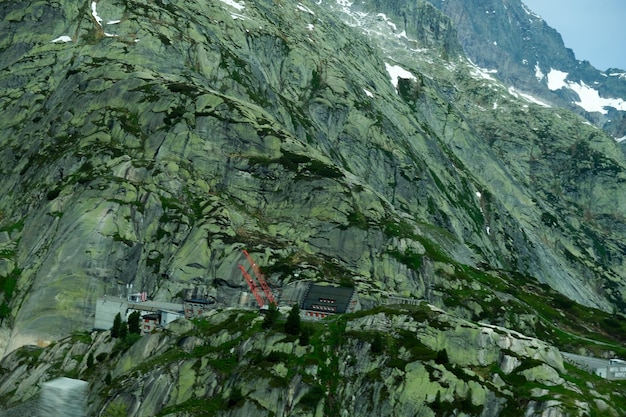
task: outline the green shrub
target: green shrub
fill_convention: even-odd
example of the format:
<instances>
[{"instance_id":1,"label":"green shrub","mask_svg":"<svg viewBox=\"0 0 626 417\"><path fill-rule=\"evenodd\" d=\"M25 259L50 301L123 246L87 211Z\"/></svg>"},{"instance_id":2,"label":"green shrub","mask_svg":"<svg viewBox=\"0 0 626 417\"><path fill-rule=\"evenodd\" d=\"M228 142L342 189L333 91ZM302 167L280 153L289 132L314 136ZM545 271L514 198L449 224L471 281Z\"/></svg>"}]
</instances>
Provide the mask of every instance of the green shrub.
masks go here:
<instances>
[{"instance_id":1,"label":"green shrub","mask_svg":"<svg viewBox=\"0 0 626 417\"><path fill-rule=\"evenodd\" d=\"M307 409L315 409L319 403L325 396L325 392L323 388L319 385L315 385L301 398L300 403L301 406Z\"/></svg>"},{"instance_id":2,"label":"green shrub","mask_svg":"<svg viewBox=\"0 0 626 417\"><path fill-rule=\"evenodd\" d=\"M305 346L309 345L312 331L311 327L306 325L302 325L301 330L299 341L300 346Z\"/></svg>"},{"instance_id":3,"label":"green shrub","mask_svg":"<svg viewBox=\"0 0 626 417\"><path fill-rule=\"evenodd\" d=\"M57 198L60 194L61 189L55 189L49 191L46 196L47 198L47 200L51 201Z\"/></svg>"},{"instance_id":4,"label":"green shrub","mask_svg":"<svg viewBox=\"0 0 626 417\"><path fill-rule=\"evenodd\" d=\"M267 362L275 364L278 363L282 362L286 362L289 358L287 354L277 351L271 351L265 358Z\"/></svg>"}]
</instances>

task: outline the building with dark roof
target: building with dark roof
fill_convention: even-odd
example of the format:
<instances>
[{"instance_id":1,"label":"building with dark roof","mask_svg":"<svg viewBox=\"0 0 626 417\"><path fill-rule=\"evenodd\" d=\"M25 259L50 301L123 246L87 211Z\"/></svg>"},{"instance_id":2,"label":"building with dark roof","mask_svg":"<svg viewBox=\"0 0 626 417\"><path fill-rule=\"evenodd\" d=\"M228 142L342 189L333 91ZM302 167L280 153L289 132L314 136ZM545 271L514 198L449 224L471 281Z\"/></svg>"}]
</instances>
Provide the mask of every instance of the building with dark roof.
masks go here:
<instances>
[{"instance_id":1,"label":"building with dark roof","mask_svg":"<svg viewBox=\"0 0 626 417\"><path fill-rule=\"evenodd\" d=\"M185 317L187 319L200 317L204 314L211 309L211 305L215 303L215 300L211 298L194 298L192 299L185 299L183 302L183 306Z\"/></svg>"},{"instance_id":2,"label":"building with dark roof","mask_svg":"<svg viewBox=\"0 0 626 417\"><path fill-rule=\"evenodd\" d=\"M321 319L331 315L352 312L359 309L359 304L357 294L355 288L333 286L329 285L321 285L310 282L309 283L299 304L302 317L306 319Z\"/></svg>"}]
</instances>

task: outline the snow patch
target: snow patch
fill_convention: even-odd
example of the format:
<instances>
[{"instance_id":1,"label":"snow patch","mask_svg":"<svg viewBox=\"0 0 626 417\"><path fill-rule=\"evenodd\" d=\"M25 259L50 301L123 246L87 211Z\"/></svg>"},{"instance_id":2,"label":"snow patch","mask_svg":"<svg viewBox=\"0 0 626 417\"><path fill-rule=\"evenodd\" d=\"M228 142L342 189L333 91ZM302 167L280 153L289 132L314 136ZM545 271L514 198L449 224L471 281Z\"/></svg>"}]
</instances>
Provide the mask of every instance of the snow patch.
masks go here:
<instances>
[{"instance_id":1,"label":"snow patch","mask_svg":"<svg viewBox=\"0 0 626 417\"><path fill-rule=\"evenodd\" d=\"M313 24L309 24L308 23L307 28L309 31L313 31L314 30L314 26Z\"/></svg>"},{"instance_id":2,"label":"snow patch","mask_svg":"<svg viewBox=\"0 0 626 417\"><path fill-rule=\"evenodd\" d=\"M626 136L624 136L620 138L615 138L616 142L619 143L626 141Z\"/></svg>"},{"instance_id":3,"label":"snow patch","mask_svg":"<svg viewBox=\"0 0 626 417\"><path fill-rule=\"evenodd\" d=\"M51 43L65 43L72 42L72 38L70 36L64 35L52 40Z\"/></svg>"},{"instance_id":4,"label":"snow patch","mask_svg":"<svg viewBox=\"0 0 626 417\"><path fill-rule=\"evenodd\" d=\"M541 16L540 16L529 9L526 5L522 3L522 7L524 10L526 14L539 19L542 20ZM532 20L531 21L532 23Z\"/></svg>"},{"instance_id":5,"label":"snow patch","mask_svg":"<svg viewBox=\"0 0 626 417\"><path fill-rule=\"evenodd\" d=\"M91 3L91 7L92 15L97 24L102 27L103 25L103 18L98 15L97 8L97 1L92 1ZM122 21L119 19L113 19L115 20L110 20L106 21L105 25L112 25L120 23ZM116 35L110 35L105 33L105 36L118 36Z\"/></svg>"},{"instance_id":6,"label":"snow patch","mask_svg":"<svg viewBox=\"0 0 626 417\"><path fill-rule=\"evenodd\" d=\"M496 75L497 71L496 69L490 70L478 67L474 63L470 61L470 63L473 67L471 73L474 78L479 79L483 79L493 81L497 81L490 75L495 73Z\"/></svg>"},{"instance_id":7,"label":"snow patch","mask_svg":"<svg viewBox=\"0 0 626 417\"><path fill-rule=\"evenodd\" d=\"M601 98L598 91L588 86L583 82L581 83L570 83L570 88L577 93L580 98L580 101L574 103L589 112L599 112L603 114L608 114L606 107L612 107L618 110L626 111L626 103L623 99Z\"/></svg>"},{"instance_id":8,"label":"snow patch","mask_svg":"<svg viewBox=\"0 0 626 417\"><path fill-rule=\"evenodd\" d=\"M373 98L374 96L372 92L366 89L363 89L363 90L367 96Z\"/></svg>"},{"instance_id":9,"label":"snow patch","mask_svg":"<svg viewBox=\"0 0 626 417\"><path fill-rule=\"evenodd\" d=\"M92 15L98 24L98 25L102 26L103 19L98 15L97 10L97 3L96 1L92 1L91 4Z\"/></svg>"},{"instance_id":10,"label":"snow patch","mask_svg":"<svg viewBox=\"0 0 626 417\"><path fill-rule=\"evenodd\" d=\"M398 86L398 78L400 78L416 80L416 77L410 72L401 67L396 65L391 65L385 62L385 67L391 78L392 83L397 90Z\"/></svg>"},{"instance_id":11,"label":"snow patch","mask_svg":"<svg viewBox=\"0 0 626 417\"><path fill-rule=\"evenodd\" d=\"M300 3L299 2L296 8L301 11L308 13L312 15L316 15L315 14L312 10L305 6Z\"/></svg>"},{"instance_id":12,"label":"snow patch","mask_svg":"<svg viewBox=\"0 0 626 417\"><path fill-rule=\"evenodd\" d=\"M389 20L387 16L383 13L379 13L378 12L377 17L380 18L390 26L394 32L397 31L397 27L394 23Z\"/></svg>"},{"instance_id":13,"label":"snow patch","mask_svg":"<svg viewBox=\"0 0 626 417\"><path fill-rule=\"evenodd\" d=\"M568 74L568 73L557 70L551 68L551 69L547 76L547 85L550 90L555 91L561 88L566 88L567 84L565 80Z\"/></svg>"},{"instance_id":14,"label":"snow patch","mask_svg":"<svg viewBox=\"0 0 626 417\"><path fill-rule=\"evenodd\" d=\"M540 67L538 63L536 63L535 68L535 76L539 82L545 78L545 74L542 72Z\"/></svg>"},{"instance_id":15,"label":"snow patch","mask_svg":"<svg viewBox=\"0 0 626 417\"><path fill-rule=\"evenodd\" d=\"M349 15L351 15L351 11L350 9L353 3L354 2L352 2L348 0L337 0L336 3L342 8L343 12Z\"/></svg>"},{"instance_id":16,"label":"snow patch","mask_svg":"<svg viewBox=\"0 0 626 417\"><path fill-rule=\"evenodd\" d=\"M244 9L245 8L245 4L243 2L241 3L237 2L233 0L219 0L223 3L236 9L240 11Z\"/></svg>"},{"instance_id":17,"label":"snow patch","mask_svg":"<svg viewBox=\"0 0 626 417\"><path fill-rule=\"evenodd\" d=\"M541 106L549 108L552 107L548 104L531 95L523 93L518 91L513 87L509 87L508 91L509 93L517 98L522 98L528 101Z\"/></svg>"},{"instance_id":18,"label":"snow patch","mask_svg":"<svg viewBox=\"0 0 626 417\"><path fill-rule=\"evenodd\" d=\"M572 90L579 96L580 100L573 103L589 112L598 112L602 114L608 114L606 107L612 107L621 111L626 111L626 101L620 98L606 98L600 97L599 92L583 82L571 82L566 80L568 73L553 69L548 74L548 88L553 91L565 88Z\"/></svg>"}]
</instances>

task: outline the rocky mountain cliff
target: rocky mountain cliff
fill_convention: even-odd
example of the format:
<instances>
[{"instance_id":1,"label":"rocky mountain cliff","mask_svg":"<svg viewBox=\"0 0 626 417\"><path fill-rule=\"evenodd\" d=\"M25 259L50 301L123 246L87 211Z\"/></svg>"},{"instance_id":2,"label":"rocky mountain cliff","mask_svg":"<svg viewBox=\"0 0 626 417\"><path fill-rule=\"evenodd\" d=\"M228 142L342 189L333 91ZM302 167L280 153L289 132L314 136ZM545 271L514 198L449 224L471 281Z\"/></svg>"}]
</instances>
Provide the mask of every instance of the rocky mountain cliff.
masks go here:
<instances>
[{"instance_id":1,"label":"rocky mountain cliff","mask_svg":"<svg viewBox=\"0 0 626 417\"><path fill-rule=\"evenodd\" d=\"M576 59L575 52L565 47L561 35L519 0L486 0L479 3L459 0L435 0L430 2L452 19L459 33L458 37L467 55L473 62L482 67L497 70L498 78L507 84L540 98L546 102L572 110L621 141L626 137L626 73L624 69L611 68L606 71L599 71L588 62Z\"/></svg>"},{"instance_id":2,"label":"rocky mountain cliff","mask_svg":"<svg viewBox=\"0 0 626 417\"><path fill-rule=\"evenodd\" d=\"M455 318L423 303L416 307L380 310L309 325L312 330L309 341L284 333L282 323L263 331L257 313L236 311L211 312L205 320L173 322L165 331L144 336L129 348L106 332L89 335L75 334L46 349L20 350L6 357L1 363L12 376L0 383L0 399L10 393L9 407L25 398L31 399L27 417L38 405L34 384L52 376L68 375L90 381L87 415L120 416L370 416L498 416L620 416L624 412L623 387L591 375L568 364L558 350L542 341L497 326L479 325Z\"/></svg>"},{"instance_id":3,"label":"rocky mountain cliff","mask_svg":"<svg viewBox=\"0 0 626 417\"><path fill-rule=\"evenodd\" d=\"M347 2L177 1L103 0L96 2L40 1L1 2L0 94L0 271L2 338L7 354L19 346L60 339L73 332L92 329L96 297L123 295L129 285L157 300L180 301L184 289L206 285L222 307L236 304L246 285L238 268L245 247L255 258L277 291L292 281L310 279L355 286L365 309L384 303L391 294L423 299L460 317L506 327L554 342L555 322L579 334L610 334L612 355L621 342L621 315L626 305L624 276L626 159L613 138L567 108L552 107L502 78L467 59L467 28L452 18L455 2L424 2L351 5ZM542 296L531 300L522 289Z\"/></svg>"}]
</instances>

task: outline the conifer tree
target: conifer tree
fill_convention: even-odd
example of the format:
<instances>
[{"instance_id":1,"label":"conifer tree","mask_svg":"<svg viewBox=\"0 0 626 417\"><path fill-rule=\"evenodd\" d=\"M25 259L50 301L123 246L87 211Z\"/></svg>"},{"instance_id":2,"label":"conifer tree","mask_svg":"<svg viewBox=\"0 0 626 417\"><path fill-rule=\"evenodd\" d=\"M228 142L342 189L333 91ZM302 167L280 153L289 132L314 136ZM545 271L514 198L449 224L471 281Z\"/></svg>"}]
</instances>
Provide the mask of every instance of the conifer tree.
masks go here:
<instances>
[{"instance_id":1,"label":"conifer tree","mask_svg":"<svg viewBox=\"0 0 626 417\"><path fill-rule=\"evenodd\" d=\"M437 352L436 356L435 361L438 364L445 365L449 363L449 360L447 352L445 348Z\"/></svg>"},{"instance_id":2,"label":"conifer tree","mask_svg":"<svg viewBox=\"0 0 626 417\"><path fill-rule=\"evenodd\" d=\"M129 333L134 334L140 334L140 313L137 311L135 311L129 315L128 320L128 329Z\"/></svg>"},{"instance_id":3,"label":"conifer tree","mask_svg":"<svg viewBox=\"0 0 626 417\"><path fill-rule=\"evenodd\" d=\"M111 329L111 336L114 338L118 338L120 335L120 329L122 322L121 315L118 311L114 319L113 326Z\"/></svg>"},{"instance_id":4,"label":"conifer tree","mask_svg":"<svg viewBox=\"0 0 626 417\"><path fill-rule=\"evenodd\" d=\"M90 352L87 358L87 363L86 361L87 368L92 368L94 365L94 357L93 352Z\"/></svg>"},{"instance_id":5,"label":"conifer tree","mask_svg":"<svg viewBox=\"0 0 626 417\"><path fill-rule=\"evenodd\" d=\"M385 342L384 338L381 334L377 332L374 336L371 346L371 351L374 353L380 353L384 351L385 347Z\"/></svg>"},{"instance_id":6,"label":"conifer tree","mask_svg":"<svg viewBox=\"0 0 626 417\"><path fill-rule=\"evenodd\" d=\"M298 305L294 304L289 314L285 323L285 331L287 334L296 335L300 334L301 327L300 310Z\"/></svg>"},{"instance_id":7,"label":"conifer tree","mask_svg":"<svg viewBox=\"0 0 626 417\"><path fill-rule=\"evenodd\" d=\"M122 322L119 329L119 338L121 339L125 339L128 334L128 327L126 322Z\"/></svg>"},{"instance_id":8,"label":"conifer tree","mask_svg":"<svg viewBox=\"0 0 626 417\"><path fill-rule=\"evenodd\" d=\"M280 314L276 305L272 303L270 303L268 307L268 309L265 314L265 318L263 322L262 326L264 329L268 329L272 327L276 322L279 318Z\"/></svg>"},{"instance_id":9,"label":"conifer tree","mask_svg":"<svg viewBox=\"0 0 626 417\"><path fill-rule=\"evenodd\" d=\"M10 316L11 310L5 300L1 305L0 303L0 324L7 318Z\"/></svg>"}]
</instances>

